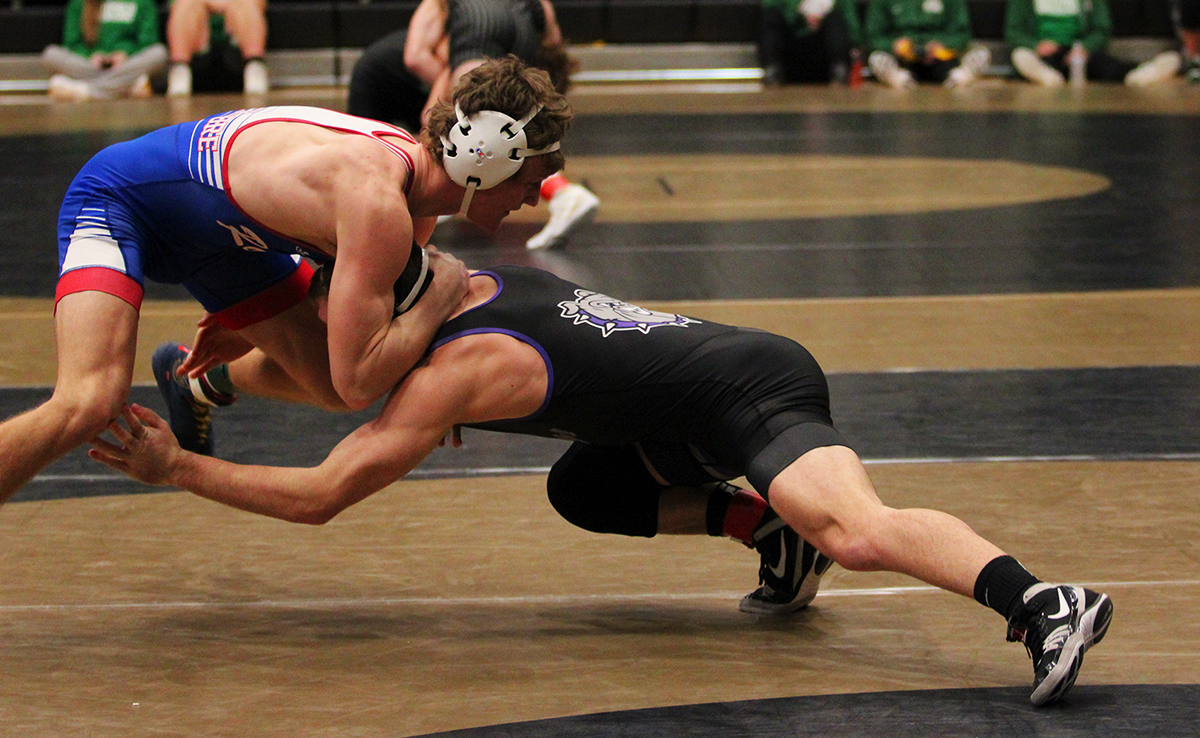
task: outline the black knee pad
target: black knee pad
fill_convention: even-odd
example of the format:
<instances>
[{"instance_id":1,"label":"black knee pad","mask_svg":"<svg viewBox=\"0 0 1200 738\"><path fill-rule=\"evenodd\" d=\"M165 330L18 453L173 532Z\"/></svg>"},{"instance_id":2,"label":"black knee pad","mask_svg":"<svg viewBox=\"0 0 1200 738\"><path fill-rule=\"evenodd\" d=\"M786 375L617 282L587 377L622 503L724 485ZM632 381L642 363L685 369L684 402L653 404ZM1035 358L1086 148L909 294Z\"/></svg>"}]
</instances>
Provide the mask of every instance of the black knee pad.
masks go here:
<instances>
[{"instance_id":1,"label":"black knee pad","mask_svg":"<svg viewBox=\"0 0 1200 738\"><path fill-rule=\"evenodd\" d=\"M570 523L588 531L646 537L653 537L657 531L659 498L663 487L657 483L646 468L634 446L595 446L576 442L553 466L547 480L548 497L555 510Z\"/></svg>"}]
</instances>

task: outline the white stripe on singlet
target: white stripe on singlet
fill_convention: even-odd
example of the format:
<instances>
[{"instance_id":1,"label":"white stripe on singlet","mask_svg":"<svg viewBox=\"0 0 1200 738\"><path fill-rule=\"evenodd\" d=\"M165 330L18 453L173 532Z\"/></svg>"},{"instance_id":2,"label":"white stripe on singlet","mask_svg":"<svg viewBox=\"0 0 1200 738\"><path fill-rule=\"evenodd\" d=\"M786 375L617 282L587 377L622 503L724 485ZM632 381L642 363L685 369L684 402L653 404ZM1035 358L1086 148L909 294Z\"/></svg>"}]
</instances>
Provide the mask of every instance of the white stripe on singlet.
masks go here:
<instances>
[{"instance_id":1,"label":"white stripe on singlet","mask_svg":"<svg viewBox=\"0 0 1200 738\"><path fill-rule=\"evenodd\" d=\"M275 106L263 108L234 111L211 119L194 130L188 153L188 166L191 176L202 183L225 190L224 158L228 148L239 133L256 124L268 122L291 122L311 124L330 130L367 136L377 141L404 161L410 175L415 169L413 158L407 151L386 139L394 137L411 144L418 143L413 136L402 129L377 121L361 118L322 108L299 106ZM410 176L404 185L407 192L412 180Z\"/></svg>"}]
</instances>

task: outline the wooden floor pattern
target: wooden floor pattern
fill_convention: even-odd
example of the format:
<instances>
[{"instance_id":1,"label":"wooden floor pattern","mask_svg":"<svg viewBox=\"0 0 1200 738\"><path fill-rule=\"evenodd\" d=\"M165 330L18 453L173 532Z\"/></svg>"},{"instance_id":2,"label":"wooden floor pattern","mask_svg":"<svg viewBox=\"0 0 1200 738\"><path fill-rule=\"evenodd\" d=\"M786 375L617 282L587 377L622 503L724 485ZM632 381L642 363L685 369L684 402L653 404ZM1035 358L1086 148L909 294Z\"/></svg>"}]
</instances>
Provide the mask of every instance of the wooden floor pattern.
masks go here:
<instances>
[{"instance_id":1,"label":"wooden floor pattern","mask_svg":"<svg viewBox=\"0 0 1200 738\"><path fill-rule=\"evenodd\" d=\"M756 585L757 556L730 541L677 537L637 540L586 534L560 520L545 500L542 476L517 475L399 482L319 528L294 526L237 512L179 492L13 503L0 511L0 736L406 736L517 721L618 710L801 695L1027 685L1031 670L1022 646L1004 642L1004 622L978 605L902 577L832 571L812 608L788 619L752 618L737 612L737 599ZM1088 654L1079 685L1200 683L1200 510L1195 501L1200 461L1077 459L868 464L887 504L942 509L957 515L1045 578L1086 584L1112 595L1117 614L1105 643ZM830 373L1200 365L1199 285L1176 289L972 296L653 302L653 306L790 334L812 349ZM740 94L657 93L628 88L578 94L580 115L606 115L618 110L795 113L846 109L910 113L948 109L1074 116L1116 111L1191 116L1200 111L1196 89L1051 91L987 83L965 93L920 89L906 99L889 90L777 90ZM239 98L199 98L174 108L164 100L62 106L11 96L0 98L0 123L6 135L143 128L240 105ZM0 387L53 384L52 322L45 298L0 298ZM148 353L161 339L187 339L200 310L190 303L149 301L143 311L138 380L149 383ZM275 102L342 103L336 90L282 93Z\"/></svg>"},{"instance_id":2,"label":"wooden floor pattern","mask_svg":"<svg viewBox=\"0 0 1200 738\"><path fill-rule=\"evenodd\" d=\"M736 543L704 538L617 539L588 535L559 520L545 501L540 477L401 482L322 528L304 528L238 513L180 493L14 504L0 518L3 541L4 726L13 735L406 735L573 714L745 699L848 692L1025 685L1029 664L1021 646L1004 642L1002 621L973 603L893 575L855 575L835 568L811 610L786 620L751 618L736 611L736 599L755 585L756 556ZM1106 589L1115 600L1118 614L1106 642L1089 654L1080 684L1194 683L1200 646L1199 583L1191 573L1200 551L1200 519L1192 502L1200 471L1195 463L1008 462L983 464L871 465L871 471L890 504L938 507L959 515L1036 570Z\"/></svg>"}]
</instances>

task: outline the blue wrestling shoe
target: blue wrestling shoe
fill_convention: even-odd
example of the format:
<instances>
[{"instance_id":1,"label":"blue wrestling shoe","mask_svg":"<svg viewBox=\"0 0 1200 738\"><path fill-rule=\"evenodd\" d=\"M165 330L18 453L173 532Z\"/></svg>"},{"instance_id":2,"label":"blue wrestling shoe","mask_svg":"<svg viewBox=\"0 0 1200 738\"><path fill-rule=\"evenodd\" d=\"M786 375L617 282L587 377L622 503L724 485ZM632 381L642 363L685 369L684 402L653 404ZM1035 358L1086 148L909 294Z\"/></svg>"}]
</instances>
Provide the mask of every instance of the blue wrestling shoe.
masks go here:
<instances>
[{"instance_id":1,"label":"blue wrestling shoe","mask_svg":"<svg viewBox=\"0 0 1200 738\"><path fill-rule=\"evenodd\" d=\"M212 407L220 403L214 401L202 402L196 399L186 376L179 376L176 372L189 353L189 349L176 343L163 343L152 354L152 367L159 391L167 405L170 426L182 449L208 456L213 455L212 420Z\"/></svg>"},{"instance_id":2,"label":"blue wrestling shoe","mask_svg":"<svg viewBox=\"0 0 1200 738\"><path fill-rule=\"evenodd\" d=\"M755 614L784 615L803 609L815 598L820 585L820 578L834 564L833 560L821 553L793 530L773 511L769 508L754 533L754 547L761 555L759 578L762 586L742 599L739 605L740 611Z\"/></svg>"},{"instance_id":3,"label":"blue wrestling shoe","mask_svg":"<svg viewBox=\"0 0 1200 738\"><path fill-rule=\"evenodd\" d=\"M1104 637L1112 617L1113 605L1107 596L1081 587L1038 583L1028 588L1022 595L1024 606L1008 621L1008 641L1024 643L1031 657L1035 671L1031 701L1035 706L1048 705L1060 699L1074 684L1082 663L1084 653Z\"/></svg>"}]
</instances>

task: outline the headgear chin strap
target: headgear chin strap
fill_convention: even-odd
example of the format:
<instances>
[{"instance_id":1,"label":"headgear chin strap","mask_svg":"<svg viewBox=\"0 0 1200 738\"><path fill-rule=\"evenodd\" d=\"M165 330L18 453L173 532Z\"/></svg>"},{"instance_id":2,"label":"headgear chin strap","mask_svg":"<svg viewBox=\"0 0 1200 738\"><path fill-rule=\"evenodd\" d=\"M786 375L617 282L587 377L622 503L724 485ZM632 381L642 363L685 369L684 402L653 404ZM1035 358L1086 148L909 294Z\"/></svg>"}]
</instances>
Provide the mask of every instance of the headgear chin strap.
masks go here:
<instances>
[{"instance_id":1,"label":"headgear chin strap","mask_svg":"<svg viewBox=\"0 0 1200 738\"><path fill-rule=\"evenodd\" d=\"M559 149L560 141L540 149L528 149L524 128L543 107L539 104L518 121L498 111L482 110L467 118L456 101L455 110L458 122L441 141L444 145L443 166L453 181L466 189L460 213L466 214L475 190L487 190L506 180L518 171L526 157L549 153Z\"/></svg>"}]
</instances>

